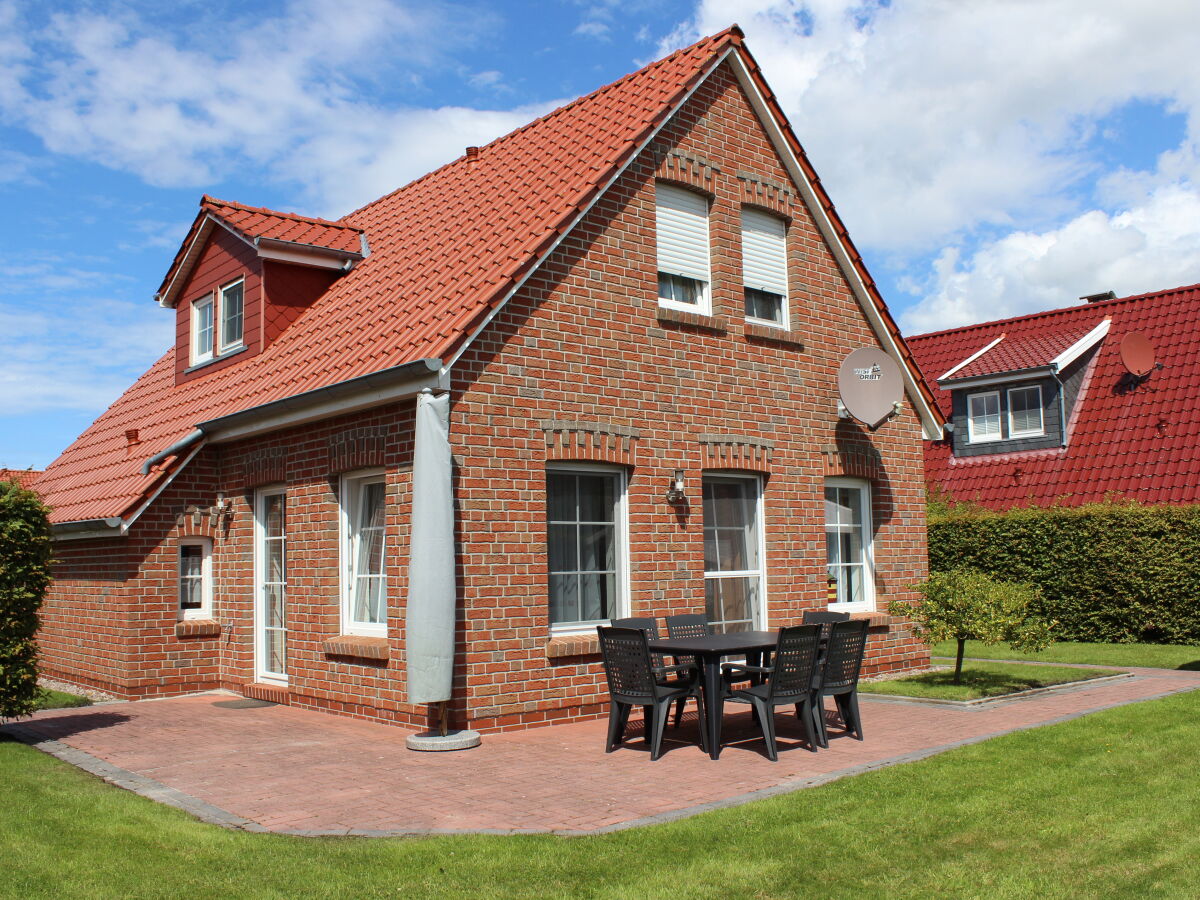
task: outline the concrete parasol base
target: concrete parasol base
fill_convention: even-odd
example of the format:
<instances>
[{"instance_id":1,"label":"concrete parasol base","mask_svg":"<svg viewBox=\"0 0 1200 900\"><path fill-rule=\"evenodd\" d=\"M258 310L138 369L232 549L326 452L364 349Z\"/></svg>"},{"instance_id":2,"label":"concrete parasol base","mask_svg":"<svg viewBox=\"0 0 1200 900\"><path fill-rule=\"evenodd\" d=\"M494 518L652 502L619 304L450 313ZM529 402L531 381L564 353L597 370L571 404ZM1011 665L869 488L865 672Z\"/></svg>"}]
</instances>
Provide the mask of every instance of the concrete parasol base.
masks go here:
<instances>
[{"instance_id":1,"label":"concrete parasol base","mask_svg":"<svg viewBox=\"0 0 1200 900\"><path fill-rule=\"evenodd\" d=\"M433 733L414 734L407 737L406 745L409 750L420 751L442 751L461 750L473 748L481 744L481 737L478 732L471 730L456 730L444 735Z\"/></svg>"}]
</instances>

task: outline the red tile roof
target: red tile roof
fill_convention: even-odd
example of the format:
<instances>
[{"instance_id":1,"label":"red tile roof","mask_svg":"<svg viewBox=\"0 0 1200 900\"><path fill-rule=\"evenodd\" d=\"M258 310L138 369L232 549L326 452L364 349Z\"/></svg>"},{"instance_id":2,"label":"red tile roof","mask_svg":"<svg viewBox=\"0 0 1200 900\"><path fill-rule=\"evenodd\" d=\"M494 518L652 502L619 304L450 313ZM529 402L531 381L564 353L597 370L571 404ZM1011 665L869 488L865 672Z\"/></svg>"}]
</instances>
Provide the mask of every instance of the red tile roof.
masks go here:
<instances>
[{"instance_id":1,"label":"red tile roof","mask_svg":"<svg viewBox=\"0 0 1200 900\"><path fill-rule=\"evenodd\" d=\"M41 470L30 469L24 470L20 470L4 468L0 468L0 482L10 482L14 481L22 487L29 487L36 478L41 474Z\"/></svg>"},{"instance_id":2,"label":"red tile roof","mask_svg":"<svg viewBox=\"0 0 1200 900\"><path fill-rule=\"evenodd\" d=\"M1049 330L1026 336L1003 336L999 343L951 375L951 380L1000 374L1027 369L1046 367L1061 353L1073 345L1098 323L1102 317L1097 317L1090 327ZM986 347L990 341L981 344Z\"/></svg>"},{"instance_id":3,"label":"red tile roof","mask_svg":"<svg viewBox=\"0 0 1200 900\"><path fill-rule=\"evenodd\" d=\"M909 354L875 286L757 68L742 45L742 32L734 26L643 68L482 147L472 158L461 157L335 222L278 216L324 229L343 227L366 233L372 252L337 282L263 352L247 360L175 386L171 350L61 455L38 482L57 523L125 516L166 477L171 465L144 477L141 463L178 441L200 423L421 359L449 360L631 160L692 89L708 76L731 49L738 48L812 181L819 199L848 249L887 329L895 336L904 356ZM284 229L271 212L225 203L218 209L242 228ZM137 452L128 452L123 431L134 425L141 430ZM199 220L220 203L205 197Z\"/></svg>"},{"instance_id":4,"label":"red tile roof","mask_svg":"<svg viewBox=\"0 0 1200 900\"><path fill-rule=\"evenodd\" d=\"M929 483L940 485L961 501L974 501L995 509L1048 504L1077 505L1110 497L1148 503L1200 503L1200 305L1200 284L1062 309L908 338L908 343L934 389L932 380L1003 333L1006 341L1035 341L1046 335L1058 335L1054 347L1069 335L1081 336L1105 317L1111 317L1111 329L1100 345L1073 412L1067 449L953 458L948 442L926 443L926 472ZM1136 331L1148 336L1164 369L1153 372L1143 385L1130 389L1119 350L1122 337ZM950 391L936 390L944 413L950 413Z\"/></svg>"},{"instance_id":5,"label":"red tile roof","mask_svg":"<svg viewBox=\"0 0 1200 900\"><path fill-rule=\"evenodd\" d=\"M231 228L248 239L263 238L360 255L362 229L347 224L254 207L216 199L205 194L201 201L201 209L214 215Z\"/></svg>"}]
</instances>

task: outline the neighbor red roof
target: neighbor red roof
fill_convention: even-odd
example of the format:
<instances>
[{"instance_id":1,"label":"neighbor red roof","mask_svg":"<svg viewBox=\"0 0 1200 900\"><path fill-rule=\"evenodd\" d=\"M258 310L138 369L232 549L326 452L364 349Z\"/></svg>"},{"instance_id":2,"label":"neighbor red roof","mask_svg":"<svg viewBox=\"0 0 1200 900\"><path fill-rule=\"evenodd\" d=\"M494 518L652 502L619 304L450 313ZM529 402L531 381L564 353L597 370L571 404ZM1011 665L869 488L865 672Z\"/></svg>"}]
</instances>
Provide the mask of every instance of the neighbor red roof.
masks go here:
<instances>
[{"instance_id":1,"label":"neighbor red roof","mask_svg":"<svg viewBox=\"0 0 1200 900\"><path fill-rule=\"evenodd\" d=\"M167 469L143 477L142 461L172 445L199 423L425 358L449 359L566 231L688 94L736 46L775 114L787 123L734 27L676 52L482 147L474 159L462 157L333 223L276 214L204 198L202 207L241 228L283 229L285 220L365 232L371 253L337 282L260 355L176 386L171 350L63 453L38 482L57 523L125 516L167 476ZM897 329L795 137L784 128L837 232L842 236L884 322L907 355ZM135 425L141 431L136 453L127 452L124 430Z\"/></svg>"},{"instance_id":2,"label":"neighbor red roof","mask_svg":"<svg viewBox=\"0 0 1200 900\"><path fill-rule=\"evenodd\" d=\"M4 468L0 468L0 482L15 482L23 487L29 487L36 478L41 474L41 470L30 469L24 470L20 470Z\"/></svg>"},{"instance_id":3,"label":"neighbor red roof","mask_svg":"<svg viewBox=\"0 0 1200 900\"><path fill-rule=\"evenodd\" d=\"M985 376L1048 366L1057 356L1070 347L1092 329L1088 327L1077 328L1053 329L1025 336L1011 336L1004 333L999 343L951 375L950 380ZM980 349L990 344L993 339L983 342ZM934 372L927 375L938 377Z\"/></svg>"},{"instance_id":4,"label":"neighbor red roof","mask_svg":"<svg viewBox=\"0 0 1200 900\"><path fill-rule=\"evenodd\" d=\"M1126 498L1145 503L1200 503L1200 305L1200 284L1062 309L907 338L946 415L950 413L950 392L938 389L933 380L999 336L1007 335L999 346L1033 345L1049 340L1031 359L1041 359L1072 336L1080 337L1108 316L1112 327L1100 345L1072 415L1067 448L954 458L948 441L926 443L926 472L929 483L942 486L959 500L977 502L994 509L1048 504L1076 505L1110 498ZM1129 389L1119 350L1122 337L1136 331L1148 336L1164 368L1152 373L1143 385Z\"/></svg>"}]
</instances>

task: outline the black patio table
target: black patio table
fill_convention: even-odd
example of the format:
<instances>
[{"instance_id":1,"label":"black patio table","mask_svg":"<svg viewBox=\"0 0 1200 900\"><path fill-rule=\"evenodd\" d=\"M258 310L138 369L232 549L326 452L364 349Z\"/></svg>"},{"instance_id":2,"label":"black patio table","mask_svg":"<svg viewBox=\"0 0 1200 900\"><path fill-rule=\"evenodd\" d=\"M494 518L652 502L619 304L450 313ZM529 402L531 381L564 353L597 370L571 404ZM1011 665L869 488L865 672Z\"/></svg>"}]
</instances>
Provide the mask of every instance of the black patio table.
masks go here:
<instances>
[{"instance_id":1,"label":"black patio table","mask_svg":"<svg viewBox=\"0 0 1200 900\"><path fill-rule=\"evenodd\" d=\"M649 640L649 648L651 652L675 656L695 656L702 669L705 713L706 722L700 724L706 728L710 757L719 759L721 722L719 698L721 690L721 657L737 654L747 654L749 663L754 665L764 652L771 652L777 647L778 633L771 631L744 631L685 638L668 638Z\"/></svg>"}]
</instances>

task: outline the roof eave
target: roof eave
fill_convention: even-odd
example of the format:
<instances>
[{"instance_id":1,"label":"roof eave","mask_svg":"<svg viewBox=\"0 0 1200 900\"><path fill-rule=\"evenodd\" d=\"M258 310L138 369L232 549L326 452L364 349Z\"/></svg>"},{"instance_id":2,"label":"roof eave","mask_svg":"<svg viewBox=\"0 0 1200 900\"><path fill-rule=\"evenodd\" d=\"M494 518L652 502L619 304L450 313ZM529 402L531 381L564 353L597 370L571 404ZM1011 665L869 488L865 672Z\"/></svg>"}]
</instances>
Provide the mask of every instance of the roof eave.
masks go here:
<instances>
[{"instance_id":1,"label":"roof eave","mask_svg":"<svg viewBox=\"0 0 1200 900\"><path fill-rule=\"evenodd\" d=\"M1052 364L1008 370L1001 372L955 379L938 380L939 387L945 390L950 390L999 384L1025 378L1056 374L1058 370Z\"/></svg>"}]
</instances>

